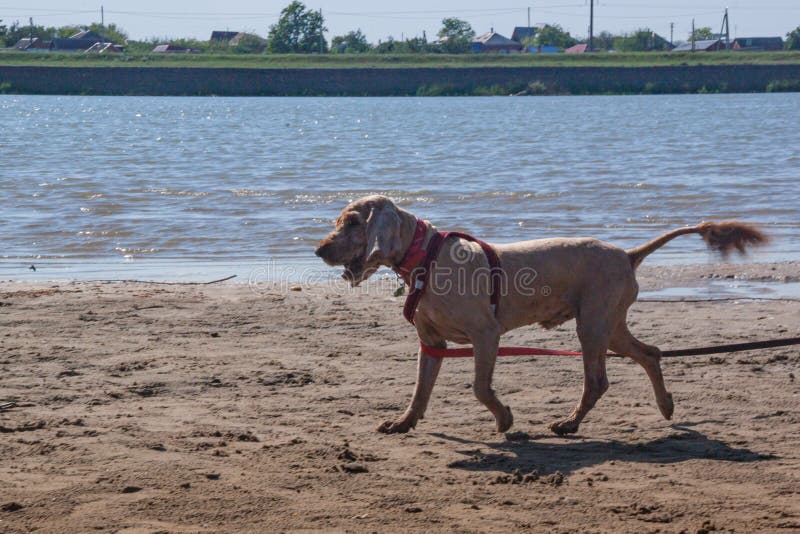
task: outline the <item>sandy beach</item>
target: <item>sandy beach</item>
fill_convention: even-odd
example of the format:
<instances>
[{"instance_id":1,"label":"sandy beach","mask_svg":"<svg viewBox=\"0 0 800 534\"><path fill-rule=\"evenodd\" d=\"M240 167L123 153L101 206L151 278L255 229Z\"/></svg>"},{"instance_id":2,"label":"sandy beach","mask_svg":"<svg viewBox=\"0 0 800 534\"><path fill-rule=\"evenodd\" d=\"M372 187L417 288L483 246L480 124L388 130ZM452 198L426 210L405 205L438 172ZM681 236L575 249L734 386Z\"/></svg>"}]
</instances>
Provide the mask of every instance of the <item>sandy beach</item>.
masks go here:
<instances>
[{"instance_id":1,"label":"sandy beach","mask_svg":"<svg viewBox=\"0 0 800 534\"><path fill-rule=\"evenodd\" d=\"M374 431L378 424L399 415L410 398L416 373L416 334L401 316L402 300L383 287L365 291L263 284L170 285L85 282L0 282L0 532L181 532L288 531L419 532L600 531L627 532L792 531L800 528L800 347L664 360L664 374L677 404L672 422L660 418L645 372L630 360L609 361L610 388L574 437L556 437L546 424L567 414L579 397L582 378L581 360L570 357L517 357L501 359L494 377L499 397L514 409L515 425L508 434L494 434L494 418L472 397L470 359L445 361L426 417L410 434L385 436ZM669 349L800 335L800 301L759 301L681 303L639 302L631 308L629 325L639 339ZM799 263L644 267L639 278L643 290L733 277L778 283L799 281ZM552 331L530 326L504 336L505 344L577 349L573 320Z\"/></svg>"}]
</instances>

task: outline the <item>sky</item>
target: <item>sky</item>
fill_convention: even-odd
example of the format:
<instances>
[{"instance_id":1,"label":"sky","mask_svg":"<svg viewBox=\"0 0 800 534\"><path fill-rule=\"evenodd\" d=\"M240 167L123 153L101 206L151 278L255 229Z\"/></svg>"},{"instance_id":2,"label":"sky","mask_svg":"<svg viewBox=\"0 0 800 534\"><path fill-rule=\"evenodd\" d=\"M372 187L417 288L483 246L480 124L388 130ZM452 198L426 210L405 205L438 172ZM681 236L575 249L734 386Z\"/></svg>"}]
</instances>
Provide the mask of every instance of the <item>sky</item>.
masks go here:
<instances>
[{"instance_id":1,"label":"sky","mask_svg":"<svg viewBox=\"0 0 800 534\"><path fill-rule=\"evenodd\" d=\"M85 25L100 21L100 6L104 7L105 23L114 23L126 31L131 39L190 37L207 40L213 30L246 31L265 36L290 0L172 0L25 0L0 0L0 20L7 24L19 19L25 25L32 16L35 24L44 26ZM531 11L531 23L558 24L579 38L588 35L589 15L589 0L545 0L514 3L516 0L500 0L500 7L487 7L486 0L462 0L385 2L364 0L309 0L303 3L310 9L321 9L328 29L327 39L359 28L374 43L392 36L397 39L421 36L424 31L430 41L434 38L444 17L458 17L470 23L478 35L493 30L510 37L514 27L527 25L528 7ZM731 37L783 36L800 25L800 0L731 0L727 2L676 0L595 0L595 34L606 29L614 33L627 32L646 27L670 39L670 23L674 22L674 41L686 40L694 17L697 27L709 26L715 31L720 31L724 8L729 7Z\"/></svg>"}]
</instances>

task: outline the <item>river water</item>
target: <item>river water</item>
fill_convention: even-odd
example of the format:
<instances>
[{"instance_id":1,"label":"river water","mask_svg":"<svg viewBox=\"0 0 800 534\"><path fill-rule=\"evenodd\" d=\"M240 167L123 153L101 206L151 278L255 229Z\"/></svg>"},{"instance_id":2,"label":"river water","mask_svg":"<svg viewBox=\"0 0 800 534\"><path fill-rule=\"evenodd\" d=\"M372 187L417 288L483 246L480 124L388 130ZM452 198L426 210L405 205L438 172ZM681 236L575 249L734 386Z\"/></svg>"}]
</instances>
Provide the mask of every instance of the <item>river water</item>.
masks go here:
<instances>
[{"instance_id":1,"label":"river water","mask_svg":"<svg viewBox=\"0 0 800 534\"><path fill-rule=\"evenodd\" d=\"M313 255L314 243L330 230L330 221L348 201L375 191L391 196L407 209L445 229L468 231L486 240L500 242L551 236L595 236L626 247L644 242L662 231L703 220L737 219L759 223L774 237L773 244L751 256L751 261L800 260L800 132L800 93L782 94L551 97L337 98L237 98L0 96L0 229L0 279L137 278L192 280L247 273L259 265L323 268ZM648 263L703 263L711 260L697 236L680 238L649 258Z\"/></svg>"}]
</instances>

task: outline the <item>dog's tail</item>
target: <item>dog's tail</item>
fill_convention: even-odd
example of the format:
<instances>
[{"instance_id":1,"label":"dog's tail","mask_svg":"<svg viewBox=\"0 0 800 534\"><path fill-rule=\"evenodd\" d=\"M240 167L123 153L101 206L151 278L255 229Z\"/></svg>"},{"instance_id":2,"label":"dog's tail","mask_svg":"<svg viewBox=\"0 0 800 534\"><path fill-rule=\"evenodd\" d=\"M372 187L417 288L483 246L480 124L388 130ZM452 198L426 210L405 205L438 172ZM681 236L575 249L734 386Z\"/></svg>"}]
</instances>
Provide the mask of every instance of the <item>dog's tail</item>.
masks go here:
<instances>
[{"instance_id":1,"label":"dog's tail","mask_svg":"<svg viewBox=\"0 0 800 534\"><path fill-rule=\"evenodd\" d=\"M766 235L754 226L738 222L733 221L719 223L703 222L695 226L679 228L663 234L644 244L626 251L635 270L647 256L678 236L695 233L700 234L710 249L719 252L724 258L734 249L738 250L740 254L744 254L747 247L767 243L769 239Z\"/></svg>"}]
</instances>

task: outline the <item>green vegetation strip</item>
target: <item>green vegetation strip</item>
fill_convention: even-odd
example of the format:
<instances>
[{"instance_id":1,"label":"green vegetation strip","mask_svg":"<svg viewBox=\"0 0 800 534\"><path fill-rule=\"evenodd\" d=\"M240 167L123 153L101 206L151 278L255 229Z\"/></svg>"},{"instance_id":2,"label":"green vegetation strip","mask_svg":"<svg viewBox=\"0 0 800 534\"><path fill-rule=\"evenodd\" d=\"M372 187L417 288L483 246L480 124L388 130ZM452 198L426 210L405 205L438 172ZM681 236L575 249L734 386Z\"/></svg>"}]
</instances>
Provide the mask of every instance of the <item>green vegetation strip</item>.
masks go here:
<instances>
[{"instance_id":1,"label":"green vegetation strip","mask_svg":"<svg viewBox=\"0 0 800 534\"><path fill-rule=\"evenodd\" d=\"M81 53L0 51L0 66L148 67L182 67L271 69L294 68L376 68L411 67L450 68L483 67L582 67L587 66L631 67L718 65L753 65L800 64L800 51L760 52L664 52L577 54L525 54L503 55L463 54L326 54L322 55L284 54L233 55L215 54L151 54L91 55Z\"/></svg>"}]
</instances>

